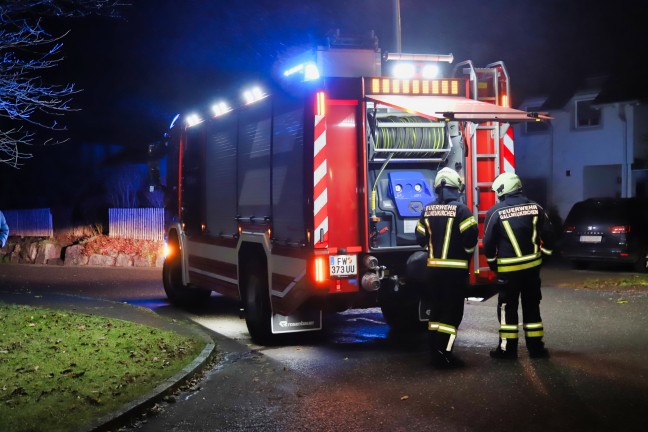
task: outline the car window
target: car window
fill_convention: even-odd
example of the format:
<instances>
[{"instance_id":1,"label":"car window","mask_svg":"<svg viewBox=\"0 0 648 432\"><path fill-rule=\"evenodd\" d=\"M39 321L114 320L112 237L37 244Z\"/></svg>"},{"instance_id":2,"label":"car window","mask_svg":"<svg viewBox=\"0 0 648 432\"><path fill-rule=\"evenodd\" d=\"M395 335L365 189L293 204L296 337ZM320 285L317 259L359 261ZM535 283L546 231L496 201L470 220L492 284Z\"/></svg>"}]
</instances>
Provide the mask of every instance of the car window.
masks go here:
<instances>
[{"instance_id":1,"label":"car window","mask_svg":"<svg viewBox=\"0 0 648 432\"><path fill-rule=\"evenodd\" d=\"M628 219L630 212L630 200L606 200L602 201L594 200L589 200L577 203L571 209L565 222L567 224L573 224L593 222L598 223L625 223Z\"/></svg>"}]
</instances>

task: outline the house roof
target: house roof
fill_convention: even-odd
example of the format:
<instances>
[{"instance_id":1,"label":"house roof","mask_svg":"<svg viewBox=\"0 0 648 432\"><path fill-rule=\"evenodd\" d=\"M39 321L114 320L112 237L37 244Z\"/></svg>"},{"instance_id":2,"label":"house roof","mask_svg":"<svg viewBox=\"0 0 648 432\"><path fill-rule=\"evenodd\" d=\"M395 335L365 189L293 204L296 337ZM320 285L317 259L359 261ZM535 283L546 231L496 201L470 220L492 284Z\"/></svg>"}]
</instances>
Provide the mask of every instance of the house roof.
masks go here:
<instances>
[{"instance_id":1,"label":"house roof","mask_svg":"<svg viewBox=\"0 0 648 432\"><path fill-rule=\"evenodd\" d=\"M588 92L599 92L593 103L600 105L621 102L648 102L648 76L641 76L642 69L636 64L639 60L635 59L624 63L612 66L609 73L601 75L576 76L568 77L555 85L542 106L542 110L550 111L563 108L576 94Z\"/></svg>"}]
</instances>

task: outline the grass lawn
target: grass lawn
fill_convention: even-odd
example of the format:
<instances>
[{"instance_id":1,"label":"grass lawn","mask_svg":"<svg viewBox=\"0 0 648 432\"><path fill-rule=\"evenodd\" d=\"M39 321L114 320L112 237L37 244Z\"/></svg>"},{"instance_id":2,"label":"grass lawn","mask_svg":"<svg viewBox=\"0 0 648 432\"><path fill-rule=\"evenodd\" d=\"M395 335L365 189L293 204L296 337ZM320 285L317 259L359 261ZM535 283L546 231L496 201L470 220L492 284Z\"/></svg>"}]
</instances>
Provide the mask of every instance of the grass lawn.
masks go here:
<instances>
[{"instance_id":1,"label":"grass lawn","mask_svg":"<svg viewBox=\"0 0 648 432\"><path fill-rule=\"evenodd\" d=\"M82 430L90 426L93 421L119 409L126 404L146 394L189 364L204 349L205 343L198 338L189 337L147 326L99 316L40 308L0 303L0 432L31 431L61 431Z\"/></svg>"},{"instance_id":2,"label":"grass lawn","mask_svg":"<svg viewBox=\"0 0 648 432\"><path fill-rule=\"evenodd\" d=\"M597 278L592 278L586 279L579 283L575 284L574 283L564 284L566 286L572 286L583 289L600 290L615 290L631 292L648 292L648 274L637 274L635 275L613 276L609 276Z\"/></svg>"}]
</instances>

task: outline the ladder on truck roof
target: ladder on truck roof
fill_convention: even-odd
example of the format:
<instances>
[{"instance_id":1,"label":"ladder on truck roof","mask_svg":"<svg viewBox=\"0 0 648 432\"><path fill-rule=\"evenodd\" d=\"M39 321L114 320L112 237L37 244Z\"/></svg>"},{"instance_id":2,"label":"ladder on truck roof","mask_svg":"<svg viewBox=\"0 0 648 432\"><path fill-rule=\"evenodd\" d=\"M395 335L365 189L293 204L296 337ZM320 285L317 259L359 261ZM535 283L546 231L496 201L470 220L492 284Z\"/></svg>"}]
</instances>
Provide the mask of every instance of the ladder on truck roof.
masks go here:
<instances>
[{"instance_id":1,"label":"ladder on truck roof","mask_svg":"<svg viewBox=\"0 0 648 432\"><path fill-rule=\"evenodd\" d=\"M472 211L479 224L479 243L482 244L485 217L487 212L496 202L495 193L491 190L493 179L503 171L512 170L513 166L501 166L502 146L509 124L496 122L487 122L483 123L469 123L468 132L472 145L471 160L472 166L470 175L472 180L473 190ZM456 64L453 74L456 78L468 75L470 86L470 97L475 100L502 106L509 107L509 78L503 62L492 63L483 68L475 68L470 60ZM479 251L476 250L473 265L475 270L489 270L488 265L482 255L481 262Z\"/></svg>"}]
</instances>

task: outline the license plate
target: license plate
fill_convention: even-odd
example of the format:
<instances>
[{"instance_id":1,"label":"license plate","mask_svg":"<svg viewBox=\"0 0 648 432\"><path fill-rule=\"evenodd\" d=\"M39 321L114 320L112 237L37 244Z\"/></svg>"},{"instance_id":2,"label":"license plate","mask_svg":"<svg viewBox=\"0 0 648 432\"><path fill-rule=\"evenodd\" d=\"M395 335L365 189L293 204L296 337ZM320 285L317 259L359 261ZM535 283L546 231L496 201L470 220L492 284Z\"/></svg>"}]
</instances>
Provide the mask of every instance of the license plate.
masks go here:
<instances>
[{"instance_id":1,"label":"license plate","mask_svg":"<svg viewBox=\"0 0 648 432\"><path fill-rule=\"evenodd\" d=\"M583 243L600 243L602 239L602 236L582 235L580 237L580 242Z\"/></svg>"},{"instance_id":2,"label":"license plate","mask_svg":"<svg viewBox=\"0 0 648 432\"><path fill-rule=\"evenodd\" d=\"M357 273L357 255L332 255L329 257L330 269L330 277L346 277L355 276Z\"/></svg>"}]
</instances>

